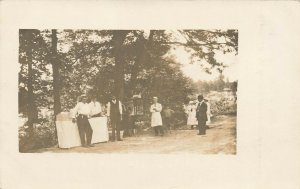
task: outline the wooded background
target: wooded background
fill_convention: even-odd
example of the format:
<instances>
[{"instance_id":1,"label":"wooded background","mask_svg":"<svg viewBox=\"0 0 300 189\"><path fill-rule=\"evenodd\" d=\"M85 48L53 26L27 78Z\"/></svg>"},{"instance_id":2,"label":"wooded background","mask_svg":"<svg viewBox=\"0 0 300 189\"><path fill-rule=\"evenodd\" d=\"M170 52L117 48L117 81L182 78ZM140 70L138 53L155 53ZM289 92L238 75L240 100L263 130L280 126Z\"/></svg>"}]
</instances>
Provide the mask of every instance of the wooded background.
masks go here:
<instances>
[{"instance_id":1,"label":"wooded background","mask_svg":"<svg viewBox=\"0 0 300 189\"><path fill-rule=\"evenodd\" d=\"M25 132L30 137L34 136L34 123L54 122L56 115L62 111L67 111L74 107L77 101L77 97L84 93L90 96L96 96L101 103L105 104L113 94L125 103L129 102L135 94L141 94L145 112L147 111L153 96L158 96L162 104L170 107L177 112L182 112L182 105L190 100L191 96L200 93L207 93L212 90L222 91L224 87L230 87L235 93L237 86L237 82L230 82L221 74L227 66L215 58L217 52L238 54L238 30L178 30L174 31L162 30L61 30L53 29L49 30L21 29L19 33L19 112L27 119ZM192 59L203 60L207 63L202 69L209 74L213 70L218 70L220 74L219 79L210 82L204 81L195 82L183 74L180 63L170 54L171 50L179 46L184 47L190 54ZM43 108L54 112L50 120L40 120L39 114Z\"/></svg>"}]
</instances>

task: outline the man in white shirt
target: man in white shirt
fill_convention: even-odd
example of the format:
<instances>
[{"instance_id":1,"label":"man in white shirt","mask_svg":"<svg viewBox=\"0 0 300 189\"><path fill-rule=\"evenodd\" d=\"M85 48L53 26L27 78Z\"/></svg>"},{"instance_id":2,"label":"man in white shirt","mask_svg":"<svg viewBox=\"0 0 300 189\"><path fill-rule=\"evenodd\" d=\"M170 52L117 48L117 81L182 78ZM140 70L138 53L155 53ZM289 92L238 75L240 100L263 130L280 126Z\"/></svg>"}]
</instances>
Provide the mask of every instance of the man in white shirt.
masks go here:
<instances>
[{"instance_id":1,"label":"man in white shirt","mask_svg":"<svg viewBox=\"0 0 300 189\"><path fill-rule=\"evenodd\" d=\"M102 110L101 105L96 99L96 97L94 97L90 103L91 111L91 117L100 117L101 115Z\"/></svg>"},{"instance_id":2,"label":"man in white shirt","mask_svg":"<svg viewBox=\"0 0 300 189\"><path fill-rule=\"evenodd\" d=\"M117 100L115 96L112 96L112 98L110 102L108 102L107 107L107 115L110 119L110 121L112 128L112 141L115 141L115 136L117 131L117 139L118 141L122 141L121 137L120 136L120 131L122 116L122 106L121 101Z\"/></svg>"},{"instance_id":3,"label":"man in white shirt","mask_svg":"<svg viewBox=\"0 0 300 189\"><path fill-rule=\"evenodd\" d=\"M91 147L95 146L91 144L92 137L93 131L89 122L88 120L89 116L90 118L91 112L90 104L87 103L87 99L85 95L82 95L82 98L80 103L79 101L73 110L74 111L73 118L73 122L75 122L76 121L76 117L77 115L77 123L80 137L82 146L85 147ZM85 139L86 136L86 141Z\"/></svg>"}]
</instances>

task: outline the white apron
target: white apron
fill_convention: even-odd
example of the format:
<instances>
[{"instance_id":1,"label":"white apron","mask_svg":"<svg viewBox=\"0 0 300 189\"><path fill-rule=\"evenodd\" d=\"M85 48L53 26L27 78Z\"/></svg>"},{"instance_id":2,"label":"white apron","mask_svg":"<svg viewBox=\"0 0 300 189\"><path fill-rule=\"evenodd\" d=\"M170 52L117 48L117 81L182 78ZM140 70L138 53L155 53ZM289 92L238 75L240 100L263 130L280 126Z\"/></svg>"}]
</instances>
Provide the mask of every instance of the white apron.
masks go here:
<instances>
[{"instance_id":1,"label":"white apron","mask_svg":"<svg viewBox=\"0 0 300 189\"><path fill-rule=\"evenodd\" d=\"M154 104L152 104L150 108L150 112L152 113L151 120L151 127L162 126L162 120L161 113L160 113L162 110L162 105L158 103Z\"/></svg>"}]
</instances>

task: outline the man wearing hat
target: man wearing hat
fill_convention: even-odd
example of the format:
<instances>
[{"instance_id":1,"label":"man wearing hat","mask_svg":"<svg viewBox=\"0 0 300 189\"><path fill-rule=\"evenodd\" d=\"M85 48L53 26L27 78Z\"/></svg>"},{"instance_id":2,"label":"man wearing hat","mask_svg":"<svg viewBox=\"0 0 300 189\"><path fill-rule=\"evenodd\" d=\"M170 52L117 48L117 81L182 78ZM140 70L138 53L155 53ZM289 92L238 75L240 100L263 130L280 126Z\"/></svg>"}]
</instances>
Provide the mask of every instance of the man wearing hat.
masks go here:
<instances>
[{"instance_id":1,"label":"man wearing hat","mask_svg":"<svg viewBox=\"0 0 300 189\"><path fill-rule=\"evenodd\" d=\"M157 97L153 97L153 103L150 108L150 112L152 113L151 120L151 127L153 127L155 131L155 136L158 136L159 132L162 137L164 134L162 126L162 118L161 116L162 106L159 102L158 104L158 99Z\"/></svg>"},{"instance_id":2,"label":"man wearing hat","mask_svg":"<svg viewBox=\"0 0 300 189\"><path fill-rule=\"evenodd\" d=\"M75 122L76 120L76 114L77 116L77 123L80 137L81 143L83 147L91 147L95 146L91 144L92 137L93 131L89 122L88 119L90 117L91 113L91 111L89 103L87 103L87 99L86 95L82 95L81 97L81 101L77 103L77 104L73 110L74 112L73 122Z\"/></svg>"},{"instance_id":3,"label":"man wearing hat","mask_svg":"<svg viewBox=\"0 0 300 189\"><path fill-rule=\"evenodd\" d=\"M196 111L196 117L198 121L199 132L198 135L205 135L206 133L206 127L207 115L206 111L207 113L207 106L202 95L199 95L198 98L199 103L198 103Z\"/></svg>"},{"instance_id":4,"label":"man wearing hat","mask_svg":"<svg viewBox=\"0 0 300 189\"><path fill-rule=\"evenodd\" d=\"M108 102L107 109L107 115L110 119L111 124L112 128L112 141L115 141L115 136L117 131L117 139L118 141L122 141L122 140L120 136L121 124L123 110L122 112L122 106L121 101L117 100L115 96L112 96L111 100L112 101Z\"/></svg>"}]
</instances>

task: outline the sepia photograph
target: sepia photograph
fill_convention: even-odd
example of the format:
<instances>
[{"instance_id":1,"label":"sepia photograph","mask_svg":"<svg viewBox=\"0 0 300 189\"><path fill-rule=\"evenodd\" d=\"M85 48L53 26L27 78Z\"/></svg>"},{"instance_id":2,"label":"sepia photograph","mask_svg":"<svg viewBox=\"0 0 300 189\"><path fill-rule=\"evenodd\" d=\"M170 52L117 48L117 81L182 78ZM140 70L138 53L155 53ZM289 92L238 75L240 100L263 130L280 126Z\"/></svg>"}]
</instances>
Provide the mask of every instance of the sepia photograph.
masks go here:
<instances>
[{"instance_id":1,"label":"sepia photograph","mask_svg":"<svg viewBox=\"0 0 300 189\"><path fill-rule=\"evenodd\" d=\"M300 135L300 103L299 99L300 59L300 25L295 24L300 17L299 2L293 1L146 1L47 1L13 1L1 0L0 5L0 153L0 189L7 189L157 189L233 189L299 189L300 183L299 139Z\"/></svg>"},{"instance_id":2,"label":"sepia photograph","mask_svg":"<svg viewBox=\"0 0 300 189\"><path fill-rule=\"evenodd\" d=\"M26 153L74 153L78 152L89 153L147 153L168 154L172 153L215 154L236 154L237 135L236 130L238 87L237 69L238 43L238 30L234 29L188 30L125 30L47 29L19 29L19 77L18 81L19 145L19 152Z\"/></svg>"}]
</instances>

